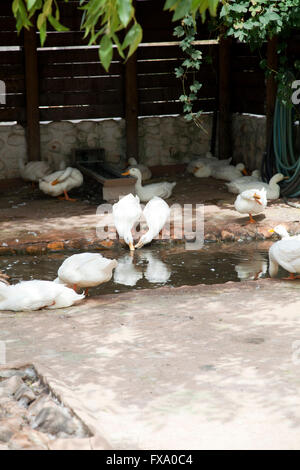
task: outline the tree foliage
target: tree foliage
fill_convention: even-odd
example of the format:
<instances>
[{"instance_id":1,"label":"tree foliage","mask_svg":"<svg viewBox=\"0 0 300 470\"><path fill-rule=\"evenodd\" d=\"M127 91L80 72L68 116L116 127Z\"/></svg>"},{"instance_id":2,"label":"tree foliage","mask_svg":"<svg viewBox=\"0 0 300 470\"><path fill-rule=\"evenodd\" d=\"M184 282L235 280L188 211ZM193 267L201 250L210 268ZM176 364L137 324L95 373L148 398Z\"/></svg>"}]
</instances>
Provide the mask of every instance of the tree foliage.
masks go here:
<instances>
[{"instance_id":1,"label":"tree foliage","mask_svg":"<svg viewBox=\"0 0 300 470\"><path fill-rule=\"evenodd\" d=\"M89 37L89 45L98 44L100 60L104 68L108 71L113 55L113 47L116 47L121 57L126 60L134 53L142 39L142 29L135 16L135 9L133 5L133 0L79 0L79 9L82 13L81 28L85 38ZM49 24L55 31L65 31L69 29L61 23L60 16L59 3L68 2L68 0L26 0L12 0L12 10L15 17L18 32L23 28L29 29L34 23L40 32L40 39L42 47L46 40ZM164 9L172 12L174 21L182 19L188 12L194 16L199 12L204 18L208 10L211 15L215 15L220 0L166 0Z\"/></svg>"},{"instance_id":2,"label":"tree foliage","mask_svg":"<svg viewBox=\"0 0 300 470\"><path fill-rule=\"evenodd\" d=\"M266 40L275 35L285 34L293 28L300 26L300 0L283 0L279 1L275 0L224 0L219 16L220 20L227 28L227 34L237 39L242 42L247 42L253 47L260 45Z\"/></svg>"}]
</instances>

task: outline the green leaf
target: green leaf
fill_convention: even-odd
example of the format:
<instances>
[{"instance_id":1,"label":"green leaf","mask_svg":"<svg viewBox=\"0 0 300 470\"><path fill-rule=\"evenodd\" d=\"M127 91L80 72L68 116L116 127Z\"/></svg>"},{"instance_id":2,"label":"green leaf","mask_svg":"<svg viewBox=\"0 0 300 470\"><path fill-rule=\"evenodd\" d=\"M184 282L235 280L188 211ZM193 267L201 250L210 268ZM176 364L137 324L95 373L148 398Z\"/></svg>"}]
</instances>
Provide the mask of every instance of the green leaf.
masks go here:
<instances>
[{"instance_id":1,"label":"green leaf","mask_svg":"<svg viewBox=\"0 0 300 470\"><path fill-rule=\"evenodd\" d=\"M46 21L41 25L40 32L40 38L41 46L43 47L44 44L46 39L47 33L47 21Z\"/></svg>"},{"instance_id":2,"label":"green leaf","mask_svg":"<svg viewBox=\"0 0 300 470\"><path fill-rule=\"evenodd\" d=\"M182 18L187 15L190 9L191 4L191 0L181 0L176 6L172 20L172 21L176 21Z\"/></svg>"},{"instance_id":3,"label":"green leaf","mask_svg":"<svg viewBox=\"0 0 300 470\"><path fill-rule=\"evenodd\" d=\"M123 25L125 27L127 26L133 15L134 10L131 3L131 0L117 0L117 4L118 14Z\"/></svg>"},{"instance_id":4,"label":"green leaf","mask_svg":"<svg viewBox=\"0 0 300 470\"><path fill-rule=\"evenodd\" d=\"M69 28L64 26L57 20L51 15L50 16L49 14L48 19L53 28L57 31L69 31Z\"/></svg>"},{"instance_id":5,"label":"green leaf","mask_svg":"<svg viewBox=\"0 0 300 470\"><path fill-rule=\"evenodd\" d=\"M44 13L40 13L37 19L37 27L40 31L43 25L46 20L46 17Z\"/></svg>"},{"instance_id":6,"label":"green leaf","mask_svg":"<svg viewBox=\"0 0 300 470\"><path fill-rule=\"evenodd\" d=\"M108 35L104 35L101 40L100 42L99 53L100 60L105 70L108 71L112 59L113 53L113 45L111 40L109 36Z\"/></svg>"},{"instance_id":7,"label":"green leaf","mask_svg":"<svg viewBox=\"0 0 300 470\"><path fill-rule=\"evenodd\" d=\"M43 11L43 12L45 15L46 16L50 15L52 12L52 4L53 0L46 0L44 4Z\"/></svg>"},{"instance_id":8,"label":"green leaf","mask_svg":"<svg viewBox=\"0 0 300 470\"><path fill-rule=\"evenodd\" d=\"M19 4L18 0L13 0L12 6L12 10L15 17L16 16L19 8L18 2Z\"/></svg>"},{"instance_id":9,"label":"green leaf","mask_svg":"<svg viewBox=\"0 0 300 470\"><path fill-rule=\"evenodd\" d=\"M31 10L31 8L39 1L37 0L26 0L27 2L27 9L30 10Z\"/></svg>"},{"instance_id":10,"label":"green leaf","mask_svg":"<svg viewBox=\"0 0 300 470\"><path fill-rule=\"evenodd\" d=\"M217 9L219 2L219 0L210 0L209 3L209 11L212 16L216 16Z\"/></svg>"},{"instance_id":11,"label":"green leaf","mask_svg":"<svg viewBox=\"0 0 300 470\"><path fill-rule=\"evenodd\" d=\"M171 9L173 9L175 4L179 1L177 0L166 0L164 7L164 10Z\"/></svg>"},{"instance_id":12,"label":"green leaf","mask_svg":"<svg viewBox=\"0 0 300 470\"><path fill-rule=\"evenodd\" d=\"M127 33L125 37L123 42L122 47L123 50L127 48L129 45L129 51L127 55L127 59L132 55L137 48L140 43L142 39L142 30L141 26L137 23L135 23L130 29Z\"/></svg>"},{"instance_id":13,"label":"green leaf","mask_svg":"<svg viewBox=\"0 0 300 470\"><path fill-rule=\"evenodd\" d=\"M120 55L123 59L125 58L124 54L122 50L122 47L118 38L116 34L113 33L112 36L113 39L115 44L116 44L118 51Z\"/></svg>"}]
</instances>

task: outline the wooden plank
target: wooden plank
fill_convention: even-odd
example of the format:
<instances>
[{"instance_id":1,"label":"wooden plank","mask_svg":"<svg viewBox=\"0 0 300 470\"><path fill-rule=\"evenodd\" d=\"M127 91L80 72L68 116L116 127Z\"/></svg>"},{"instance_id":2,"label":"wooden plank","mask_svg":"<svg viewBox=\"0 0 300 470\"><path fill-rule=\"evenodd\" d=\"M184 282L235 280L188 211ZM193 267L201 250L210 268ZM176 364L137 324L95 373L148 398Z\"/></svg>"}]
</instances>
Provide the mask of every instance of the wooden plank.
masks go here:
<instances>
[{"instance_id":1,"label":"wooden plank","mask_svg":"<svg viewBox=\"0 0 300 470\"><path fill-rule=\"evenodd\" d=\"M27 146L28 160L31 161L40 160L40 137L39 114L39 87L38 72L35 29L31 28L30 30L25 30L24 35L25 68L26 100L26 128Z\"/></svg>"},{"instance_id":2,"label":"wooden plank","mask_svg":"<svg viewBox=\"0 0 300 470\"><path fill-rule=\"evenodd\" d=\"M74 46L82 46L88 44L89 40L88 38L83 39L84 31L80 32L68 31L64 32L48 31L44 46L47 47L51 47ZM40 40L38 36L38 43L40 46ZM39 34L36 35L39 36Z\"/></svg>"},{"instance_id":3,"label":"wooden plank","mask_svg":"<svg viewBox=\"0 0 300 470\"><path fill-rule=\"evenodd\" d=\"M93 78L95 77L85 78L75 78L71 79L67 78L47 79L43 79L40 84L41 92L51 92L74 91L90 91L97 92L105 90L121 90L122 84L120 77L116 77L106 76L108 77Z\"/></svg>"},{"instance_id":4,"label":"wooden plank","mask_svg":"<svg viewBox=\"0 0 300 470\"><path fill-rule=\"evenodd\" d=\"M24 107L25 109L25 94L6 94L6 106L11 107Z\"/></svg>"},{"instance_id":5,"label":"wooden plank","mask_svg":"<svg viewBox=\"0 0 300 470\"><path fill-rule=\"evenodd\" d=\"M230 73L231 65L231 39L221 37L219 48L219 91L218 95L219 109L219 152L219 159L226 159L232 156L231 120L231 77Z\"/></svg>"},{"instance_id":6,"label":"wooden plank","mask_svg":"<svg viewBox=\"0 0 300 470\"><path fill-rule=\"evenodd\" d=\"M124 112L123 107L121 103L114 105L92 106L64 107L40 108L40 121L76 120L89 119L96 119L114 117L124 117Z\"/></svg>"},{"instance_id":7,"label":"wooden plank","mask_svg":"<svg viewBox=\"0 0 300 470\"><path fill-rule=\"evenodd\" d=\"M26 115L25 108L14 108L16 107L11 108L7 106L4 107L0 106L0 121L4 122L7 121L25 121Z\"/></svg>"},{"instance_id":8,"label":"wooden plank","mask_svg":"<svg viewBox=\"0 0 300 470\"><path fill-rule=\"evenodd\" d=\"M8 16L12 15L12 2L9 0L1 0L1 15Z\"/></svg>"},{"instance_id":9,"label":"wooden plank","mask_svg":"<svg viewBox=\"0 0 300 470\"><path fill-rule=\"evenodd\" d=\"M183 114L183 106L181 102L169 102L165 103L140 103L139 108L139 115L142 116L156 115L175 114ZM195 105L195 111L196 107L200 110L207 112L209 111L213 111L215 106L215 99L206 100L198 101Z\"/></svg>"},{"instance_id":10,"label":"wooden plank","mask_svg":"<svg viewBox=\"0 0 300 470\"><path fill-rule=\"evenodd\" d=\"M138 79L138 88L154 88L169 87L167 86L173 87L177 87L181 90L181 84L180 80L176 77L174 73L163 73L161 74L143 74L145 75L138 74L137 81ZM205 75L205 80L211 81L215 83L216 79L212 71L211 75ZM201 74L196 74L196 78L203 84L203 78ZM190 77L191 81L193 79L193 75L191 72Z\"/></svg>"},{"instance_id":11,"label":"wooden plank","mask_svg":"<svg viewBox=\"0 0 300 470\"><path fill-rule=\"evenodd\" d=\"M40 93L40 106L57 106L84 105L88 104L93 105L114 104L118 104L122 99L122 92L115 90L95 93L83 92L76 92L54 93Z\"/></svg>"},{"instance_id":12,"label":"wooden plank","mask_svg":"<svg viewBox=\"0 0 300 470\"><path fill-rule=\"evenodd\" d=\"M240 113L253 114L264 115L265 113L265 106L264 101L250 101L243 98L239 99L233 99L233 101L231 107L232 112Z\"/></svg>"},{"instance_id":13,"label":"wooden plank","mask_svg":"<svg viewBox=\"0 0 300 470\"><path fill-rule=\"evenodd\" d=\"M260 63L261 59L257 56L237 56L232 58L232 69L235 70L235 69L240 70L260 70L261 72Z\"/></svg>"},{"instance_id":14,"label":"wooden plank","mask_svg":"<svg viewBox=\"0 0 300 470\"><path fill-rule=\"evenodd\" d=\"M23 36L21 32L19 36L16 32L8 31L2 31L4 30L0 31L0 46L21 46L23 42L22 37Z\"/></svg>"},{"instance_id":15,"label":"wooden plank","mask_svg":"<svg viewBox=\"0 0 300 470\"><path fill-rule=\"evenodd\" d=\"M0 64L3 65L7 64L11 65L16 64L22 64L23 66L23 58L24 56L22 51L20 50L16 51L12 50L13 51L0 51Z\"/></svg>"},{"instance_id":16,"label":"wooden plank","mask_svg":"<svg viewBox=\"0 0 300 470\"><path fill-rule=\"evenodd\" d=\"M25 80L23 79L7 78L5 79L6 87L6 92L9 93L24 93L25 91Z\"/></svg>"},{"instance_id":17,"label":"wooden plank","mask_svg":"<svg viewBox=\"0 0 300 470\"><path fill-rule=\"evenodd\" d=\"M1 10L0 22L0 30L3 31L16 31L16 20L14 16L12 14L7 16L2 16L2 12ZM1 5L1 9L2 9L2 3Z\"/></svg>"},{"instance_id":18,"label":"wooden plank","mask_svg":"<svg viewBox=\"0 0 300 470\"><path fill-rule=\"evenodd\" d=\"M3 65L0 64L0 76L5 78L18 79L23 79L24 77L24 69L23 64L15 64L11 65L7 64Z\"/></svg>"},{"instance_id":19,"label":"wooden plank","mask_svg":"<svg viewBox=\"0 0 300 470\"><path fill-rule=\"evenodd\" d=\"M167 60L154 60L142 61L138 62L137 67L137 74L144 74L151 73L149 74L160 73L173 73L175 77L175 68L182 65L182 60L171 59ZM205 76L207 74L211 76L214 73L212 67L209 65L203 64L200 70L197 75Z\"/></svg>"},{"instance_id":20,"label":"wooden plank","mask_svg":"<svg viewBox=\"0 0 300 470\"><path fill-rule=\"evenodd\" d=\"M145 89L138 90L139 101L145 103L145 102L162 101L167 101L178 100L180 95L182 94L182 90L175 87L169 87L165 88L161 88ZM202 87L198 94L198 96L203 98L207 97L211 97L215 98L217 93L217 89L216 85L210 84L205 82Z\"/></svg>"},{"instance_id":21,"label":"wooden plank","mask_svg":"<svg viewBox=\"0 0 300 470\"><path fill-rule=\"evenodd\" d=\"M275 78L274 73L271 73L268 77L266 83L266 121L267 143L268 148L272 138L272 130L275 105L277 89L277 84ZM267 50L267 63L268 69L272 71L276 71L278 67L278 62L277 47L278 41L276 35L270 40L268 41Z\"/></svg>"},{"instance_id":22,"label":"wooden plank","mask_svg":"<svg viewBox=\"0 0 300 470\"><path fill-rule=\"evenodd\" d=\"M255 71L237 71L231 75L231 80L234 85L239 87L242 88L246 86L257 88L259 85L257 84L264 84L265 79L264 72L259 70Z\"/></svg>"},{"instance_id":23,"label":"wooden plank","mask_svg":"<svg viewBox=\"0 0 300 470\"><path fill-rule=\"evenodd\" d=\"M137 50L137 54L138 60L154 59L173 58L185 58L185 56L181 49L178 45L161 45L163 46L155 45L149 46L139 46ZM217 53L218 45L200 45L195 48L201 50L204 56L211 55L215 57Z\"/></svg>"},{"instance_id":24,"label":"wooden plank","mask_svg":"<svg viewBox=\"0 0 300 470\"><path fill-rule=\"evenodd\" d=\"M135 52L127 61L125 67L125 110L126 132L126 153L127 159L134 158L139 162L138 135L138 108L139 106L137 84L137 56Z\"/></svg>"},{"instance_id":25,"label":"wooden plank","mask_svg":"<svg viewBox=\"0 0 300 470\"><path fill-rule=\"evenodd\" d=\"M39 64L44 64L46 65L62 63L62 64L69 63L87 63L92 62L99 63L98 48L88 47L87 48L77 49L62 49L52 50L42 49L38 49L38 54Z\"/></svg>"},{"instance_id":26,"label":"wooden plank","mask_svg":"<svg viewBox=\"0 0 300 470\"><path fill-rule=\"evenodd\" d=\"M78 77L83 76L87 77L96 76L108 76L112 74L120 75L122 72L122 65L119 63L112 63L108 74L102 66L99 61L98 63L88 63L80 64L76 63L72 64L63 64L47 65L43 65L39 67L39 74L41 78L66 77ZM1 72L1 66L0 69Z\"/></svg>"}]
</instances>

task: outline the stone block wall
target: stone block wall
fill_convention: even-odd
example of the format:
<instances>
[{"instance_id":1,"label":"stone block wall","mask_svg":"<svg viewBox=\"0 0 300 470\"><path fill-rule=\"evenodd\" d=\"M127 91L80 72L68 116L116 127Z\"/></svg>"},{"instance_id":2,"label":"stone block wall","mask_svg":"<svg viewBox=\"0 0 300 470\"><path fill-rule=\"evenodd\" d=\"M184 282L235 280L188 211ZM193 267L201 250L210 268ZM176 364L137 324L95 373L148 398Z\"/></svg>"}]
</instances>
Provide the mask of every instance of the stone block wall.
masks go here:
<instances>
[{"instance_id":1,"label":"stone block wall","mask_svg":"<svg viewBox=\"0 0 300 470\"><path fill-rule=\"evenodd\" d=\"M202 116L203 129L197 127L194 123L188 122L181 116L144 117L139 119L139 143L140 161L150 166L159 165L167 165L179 163L186 163L196 155L205 154L210 148L212 121L212 113L207 113ZM41 124L41 153L42 159L51 161L57 169L61 158L66 159L67 163L71 163L72 149L104 147L107 161L114 163L125 162L126 151L125 130L125 121L121 119L106 119L108 120L94 121L68 122L66 121ZM233 120L233 157L236 162L244 161L249 169L254 169L259 165L265 148L265 117L260 117L248 115L234 115ZM0 126L0 179L19 177L18 162L20 158L26 158L26 142L24 128L18 124Z\"/></svg>"}]
</instances>

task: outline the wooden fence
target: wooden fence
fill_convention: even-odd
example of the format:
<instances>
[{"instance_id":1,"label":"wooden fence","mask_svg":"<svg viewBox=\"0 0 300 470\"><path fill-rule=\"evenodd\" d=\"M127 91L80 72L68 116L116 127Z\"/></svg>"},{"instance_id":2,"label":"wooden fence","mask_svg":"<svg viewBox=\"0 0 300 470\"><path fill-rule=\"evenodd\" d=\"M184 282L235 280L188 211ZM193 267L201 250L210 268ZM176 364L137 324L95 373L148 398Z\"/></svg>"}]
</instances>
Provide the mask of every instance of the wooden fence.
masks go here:
<instances>
[{"instance_id":1,"label":"wooden fence","mask_svg":"<svg viewBox=\"0 0 300 470\"><path fill-rule=\"evenodd\" d=\"M60 2L61 22L71 29L67 32L49 31L44 48L40 48L38 33L22 33L18 36L15 30L15 20L11 12L11 1L2 0L0 10L0 79L6 83L6 105L0 105L0 121L16 121L29 128L28 135L36 135L37 129L36 124L30 129L31 121L47 121L92 119L124 117L130 121L140 116L175 114L182 113L182 105L179 100L182 90L181 82L175 77L174 68L182 63L184 56L173 35L174 24L170 12L163 12L164 0L137 0L136 15L143 28L143 42L133 60L124 65L115 52L108 74L99 63L97 47L88 47L80 28L81 15L77 11L78 1ZM218 44L197 46L202 50L204 57L211 56L211 63L204 62L196 78L203 84L195 110L200 109L207 111L222 110L223 114L232 112L262 114L266 113L266 90L264 74L259 65L261 59L257 54L251 53L248 47L234 42L229 49ZM212 38L204 27L200 27L200 39ZM38 148L29 157L38 158ZM226 63L222 61L226 54Z\"/></svg>"}]
</instances>

